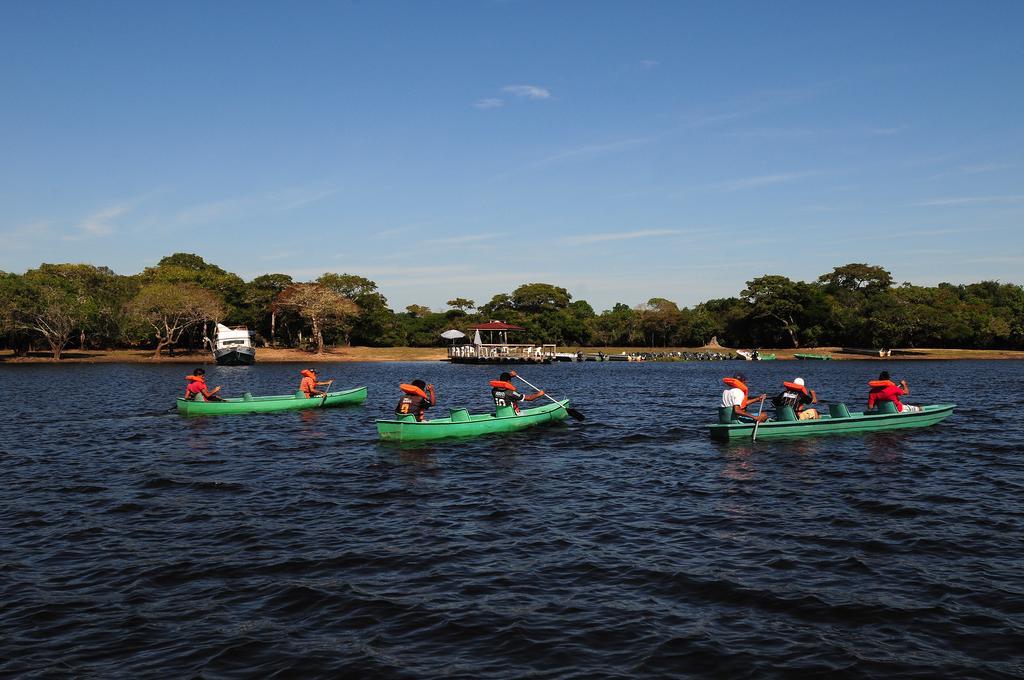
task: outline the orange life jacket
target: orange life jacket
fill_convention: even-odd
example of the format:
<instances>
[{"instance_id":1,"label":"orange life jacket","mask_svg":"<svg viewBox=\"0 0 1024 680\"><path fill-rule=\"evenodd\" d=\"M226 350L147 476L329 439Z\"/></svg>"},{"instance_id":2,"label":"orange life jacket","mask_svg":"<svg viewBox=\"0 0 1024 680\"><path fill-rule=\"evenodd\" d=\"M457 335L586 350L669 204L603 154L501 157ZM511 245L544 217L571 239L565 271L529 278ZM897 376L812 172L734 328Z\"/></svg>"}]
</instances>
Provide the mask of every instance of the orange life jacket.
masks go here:
<instances>
[{"instance_id":1,"label":"orange life jacket","mask_svg":"<svg viewBox=\"0 0 1024 680\"><path fill-rule=\"evenodd\" d=\"M745 400L748 394L748 387L744 383L737 379L730 377L726 377L728 378L723 378L722 382L731 388L737 388L743 392Z\"/></svg>"},{"instance_id":2,"label":"orange life jacket","mask_svg":"<svg viewBox=\"0 0 1024 680\"><path fill-rule=\"evenodd\" d=\"M193 375L189 375L185 377L188 382L185 392L185 398L191 400L198 394L203 396L205 401L205 395L202 394L208 390L204 376Z\"/></svg>"},{"instance_id":3,"label":"orange life jacket","mask_svg":"<svg viewBox=\"0 0 1024 680\"><path fill-rule=\"evenodd\" d=\"M305 393L307 398L311 398L316 388L316 382L317 382L315 373L307 369L305 369L299 372L303 376L299 390Z\"/></svg>"},{"instance_id":4,"label":"orange life jacket","mask_svg":"<svg viewBox=\"0 0 1024 680\"><path fill-rule=\"evenodd\" d=\"M512 383L504 381L498 380L491 380L489 383L492 388L516 391L516 387Z\"/></svg>"},{"instance_id":5,"label":"orange life jacket","mask_svg":"<svg viewBox=\"0 0 1024 680\"><path fill-rule=\"evenodd\" d=\"M420 388L414 385L408 384L400 384L399 389L407 394L419 396L429 401L430 397Z\"/></svg>"},{"instance_id":6,"label":"orange life jacket","mask_svg":"<svg viewBox=\"0 0 1024 680\"><path fill-rule=\"evenodd\" d=\"M868 382L868 386L874 388L878 389L896 385L893 381L889 380L873 380Z\"/></svg>"},{"instance_id":7,"label":"orange life jacket","mask_svg":"<svg viewBox=\"0 0 1024 680\"><path fill-rule=\"evenodd\" d=\"M808 393L806 386L791 382L783 381L783 384L787 389L803 393L803 394L807 395Z\"/></svg>"}]
</instances>

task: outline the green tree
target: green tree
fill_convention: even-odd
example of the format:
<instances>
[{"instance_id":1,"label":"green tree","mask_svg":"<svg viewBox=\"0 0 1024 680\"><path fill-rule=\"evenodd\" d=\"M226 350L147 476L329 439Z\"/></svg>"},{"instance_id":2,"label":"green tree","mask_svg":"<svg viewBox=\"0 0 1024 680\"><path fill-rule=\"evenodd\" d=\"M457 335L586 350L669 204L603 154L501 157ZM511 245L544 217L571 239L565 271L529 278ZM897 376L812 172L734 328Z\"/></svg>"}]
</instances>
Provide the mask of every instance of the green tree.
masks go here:
<instances>
[{"instance_id":1,"label":"green tree","mask_svg":"<svg viewBox=\"0 0 1024 680\"><path fill-rule=\"evenodd\" d=\"M411 316L415 318L421 318L426 317L432 314L430 308L422 305L412 304L406 307L406 312Z\"/></svg>"},{"instance_id":2,"label":"green tree","mask_svg":"<svg viewBox=\"0 0 1024 680\"><path fill-rule=\"evenodd\" d=\"M274 301L275 309L293 310L311 324L312 334L318 355L324 353L324 329L330 326L341 328L343 336L347 340L351 319L357 315L359 310L356 304L326 286L319 284L295 284L281 292Z\"/></svg>"},{"instance_id":3,"label":"green tree","mask_svg":"<svg viewBox=\"0 0 1024 680\"><path fill-rule=\"evenodd\" d=\"M451 308L458 310L464 313L468 313L470 310L475 309L475 304L474 300L458 297L451 300L447 301L447 305Z\"/></svg>"},{"instance_id":4,"label":"green tree","mask_svg":"<svg viewBox=\"0 0 1024 680\"><path fill-rule=\"evenodd\" d=\"M191 283L215 293L224 303L224 316L216 320L228 323L247 323L246 284L240 277L204 260L200 256L189 253L176 253L161 259L155 267L146 268L138 277L140 284L161 283L178 284Z\"/></svg>"},{"instance_id":5,"label":"green tree","mask_svg":"<svg viewBox=\"0 0 1024 680\"><path fill-rule=\"evenodd\" d=\"M379 345L383 337L392 332L395 326L394 313L389 309L386 297L378 291L377 284L368 278L351 274L326 273L317 279L317 282L356 304L358 311L351 323L350 332L345 334L344 340L345 344L352 342L369 345Z\"/></svg>"},{"instance_id":6,"label":"green tree","mask_svg":"<svg viewBox=\"0 0 1024 680\"><path fill-rule=\"evenodd\" d=\"M174 346L189 329L202 326L209 320L222 318L224 311L223 301L216 294L193 283L175 283L157 282L143 285L128 306L128 312L152 329L156 344L153 356L157 358L165 347L173 351Z\"/></svg>"},{"instance_id":7,"label":"green tree","mask_svg":"<svg viewBox=\"0 0 1024 680\"><path fill-rule=\"evenodd\" d=\"M572 297L565 288L543 283L533 283L522 285L515 289L511 296L512 306L519 311L529 313L552 311L566 308L569 304Z\"/></svg>"},{"instance_id":8,"label":"green tree","mask_svg":"<svg viewBox=\"0 0 1024 680\"><path fill-rule=\"evenodd\" d=\"M275 347L278 321L278 316L273 307L273 302L281 292L291 286L294 282L291 276L283 274L267 274L256 277L245 286L244 300L246 311L247 323L263 335L268 338L271 346Z\"/></svg>"},{"instance_id":9,"label":"green tree","mask_svg":"<svg viewBox=\"0 0 1024 680\"><path fill-rule=\"evenodd\" d=\"M487 319L500 319L508 321L510 313L512 313L515 308L511 295L502 293L493 296L491 300L480 307L479 309L481 317Z\"/></svg>"},{"instance_id":10,"label":"green tree","mask_svg":"<svg viewBox=\"0 0 1024 680\"><path fill-rule=\"evenodd\" d=\"M800 328L798 321L803 311L803 301L807 298L800 284L782 275L765 275L747 282L746 287L741 294L750 306L750 318L764 327L770 338L780 332L787 336L795 349L801 347L798 335Z\"/></svg>"},{"instance_id":11,"label":"green tree","mask_svg":"<svg viewBox=\"0 0 1024 680\"><path fill-rule=\"evenodd\" d=\"M823 284L829 292L846 291L854 291L870 294L886 291L892 286L893 280L891 274L882 267L869 265L864 263L853 263L835 267L832 272L820 276L818 281Z\"/></svg>"},{"instance_id":12,"label":"green tree","mask_svg":"<svg viewBox=\"0 0 1024 680\"><path fill-rule=\"evenodd\" d=\"M666 298L652 298L640 309L641 323L645 336L648 340L651 348L660 343L661 346L668 346L670 339L674 338L682 321L682 314L676 304Z\"/></svg>"},{"instance_id":13,"label":"green tree","mask_svg":"<svg viewBox=\"0 0 1024 680\"><path fill-rule=\"evenodd\" d=\"M593 336L606 347L627 345L632 342L634 334L639 326L637 313L627 305L623 303L616 303L611 310L606 310L591 320L590 325Z\"/></svg>"}]
</instances>

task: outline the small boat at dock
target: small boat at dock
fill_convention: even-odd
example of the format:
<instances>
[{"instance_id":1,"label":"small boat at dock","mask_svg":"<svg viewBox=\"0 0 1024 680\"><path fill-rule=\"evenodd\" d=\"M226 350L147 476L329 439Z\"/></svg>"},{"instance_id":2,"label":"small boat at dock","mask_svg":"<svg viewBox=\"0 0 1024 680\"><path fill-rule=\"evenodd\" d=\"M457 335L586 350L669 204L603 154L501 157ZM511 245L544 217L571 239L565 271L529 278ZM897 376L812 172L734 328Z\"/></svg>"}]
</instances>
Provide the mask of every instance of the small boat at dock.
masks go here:
<instances>
[{"instance_id":1,"label":"small boat at dock","mask_svg":"<svg viewBox=\"0 0 1024 680\"><path fill-rule=\"evenodd\" d=\"M831 404L828 414L822 414L819 420L798 420L792 410L784 411L785 417L760 423L757 430L757 439L785 438L840 433L860 433L924 427L936 424L952 414L956 404L943 404L923 406L920 411L896 412L894 403L886 402L876 411L850 413L845 404ZM752 439L754 423L733 420L731 407L719 408L719 423L710 426L710 434L713 439L726 440Z\"/></svg>"},{"instance_id":2,"label":"small boat at dock","mask_svg":"<svg viewBox=\"0 0 1024 680\"><path fill-rule=\"evenodd\" d=\"M831 354L820 354L798 353L794 353L794 357L799 360L832 360Z\"/></svg>"},{"instance_id":3,"label":"small boat at dock","mask_svg":"<svg viewBox=\"0 0 1024 680\"><path fill-rule=\"evenodd\" d=\"M367 397L367 387L358 387L353 389L336 392L329 392L324 396L308 398L303 392L299 391L291 395L282 395L255 397L248 393L239 398L230 398L223 401L202 401L199 397L192 401L181 398L177 398L177 409L180 414L188 416L211 415L228 415L314 409L361 404Z\"/></svg>"},{"instance_id":4,"label":"small boat at dock","mask_svg":"<svg viewBox=\"0 0 1024 680\"><path fill-rule=\"evenodd\" d=\"M568 399L522 410L517 415L510 406L499 407L496 413L471 414L464 408L451 409L449 417L419 421L412 415L403 416L399 419L381 419L376 421L379 436L381 440L402 442L415 441L425 441L448 438L472 437L490 434L512 432L552 422L564 420L568 414Z\"/></svg>"}]
</instances>

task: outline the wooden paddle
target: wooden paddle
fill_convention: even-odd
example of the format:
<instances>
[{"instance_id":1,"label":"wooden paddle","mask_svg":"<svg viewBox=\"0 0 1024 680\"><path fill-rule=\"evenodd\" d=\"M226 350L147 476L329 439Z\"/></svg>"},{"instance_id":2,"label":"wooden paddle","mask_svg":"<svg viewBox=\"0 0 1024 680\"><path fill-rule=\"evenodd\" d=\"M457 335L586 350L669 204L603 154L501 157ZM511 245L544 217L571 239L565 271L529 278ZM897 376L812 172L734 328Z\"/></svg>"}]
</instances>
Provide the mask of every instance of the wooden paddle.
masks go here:
<instances>
[{"instance_id":1,"label":"wooden paddle","mask_svg":"<svg viewBox=\"0 0 1024 680\"><path fill-rule=\"evenodd\" d=\"M585 416L580 412L573 408L563 406L568 414L570 416L574 419L581 422L585 420ZM540 389L533 385L520 375L516 374L513 377L517 378L532 388L537 391L541 391ZM546 397L555 403L561 405L561 403L545 393Z\"/></svg>"},{"instance_id":2,"label":"wooden paddle","mask_svg":"<svg viewBox=\"0 0 1024 680\"><path fill-rule=\"evenodd\" d=\"M322 408L325 404L326 400L329 395L329 391L331 386L335 379L330 379L332 380L325 381L327 388L324 393L320 406Z\"/></svg>"},{"instance_id":3,"label":"wooden paddle","mask_svg":"<svg viewBox=\"0 0 1024 680\"><path fill-rule=\"evenodd\" d=\"M763 409L763 404L767 395L763 395L760 400L758 413L758 417L755 421L755 425L752 434L752 442L756 442L756 436L758 427L760 422L759 417Z\"/></svg>"}]
</instances>

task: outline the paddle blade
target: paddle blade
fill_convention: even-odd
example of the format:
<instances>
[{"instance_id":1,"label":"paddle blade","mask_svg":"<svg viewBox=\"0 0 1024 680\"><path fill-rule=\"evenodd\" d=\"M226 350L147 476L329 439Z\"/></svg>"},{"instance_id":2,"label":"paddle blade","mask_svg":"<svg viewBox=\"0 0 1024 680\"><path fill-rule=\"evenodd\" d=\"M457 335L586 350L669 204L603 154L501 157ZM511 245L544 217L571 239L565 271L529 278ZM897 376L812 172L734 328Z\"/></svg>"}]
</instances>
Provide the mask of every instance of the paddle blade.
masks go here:
<instances>
[{"instance_id":1,"label":"paddle blade","mask_svg":"<svg viewBox=\"0 0 1024 680\"><path fill-rule=\"evenodd\" d=\"M585 416L581 412L574 408L570 407L566 407L566 411L570 417L576 420L581 422L585 420Z\"/></svg>"}]
</instances>

